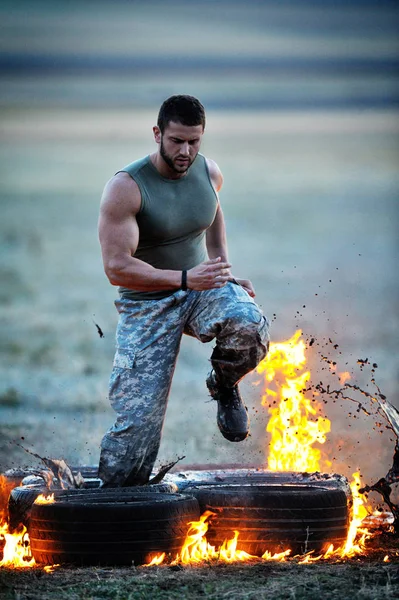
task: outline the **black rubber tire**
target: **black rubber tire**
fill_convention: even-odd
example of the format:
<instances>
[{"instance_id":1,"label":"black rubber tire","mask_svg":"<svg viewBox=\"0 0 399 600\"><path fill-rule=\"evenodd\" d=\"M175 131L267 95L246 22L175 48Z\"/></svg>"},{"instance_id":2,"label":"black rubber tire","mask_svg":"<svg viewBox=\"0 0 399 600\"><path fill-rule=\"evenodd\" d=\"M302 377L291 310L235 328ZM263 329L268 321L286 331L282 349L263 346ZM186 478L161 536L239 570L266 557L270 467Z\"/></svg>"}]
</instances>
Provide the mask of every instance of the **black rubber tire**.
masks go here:
<instances>
[{"instance_id":1,"label":"black rubber tire","mask_svg":"<svg viewBox=\"0 0 399 600\"><path fill-rule=\"evenodd\" d=\"M10 493L8 501L8 526L11 533L15 532L21 525L28 526L32 506L37 497L41 494L48 494L49 492L43 481L43 484L35 484L15 487Z\"/></svg>"},{"instance_id":2,"label":"black rubber tire","mask_svg":"<svg viewBox=\"0 0 399 600\"><path fill-rule=\"evenodd\" d=\"M221 468L208 470L204 469L196 470L194 469L172 473L165 476L165 481L170 481L176 483L179 491L184 493L186 489L193 485L198 486L204 486L212 485L216 486L230 484L242 485L243 484L284 484L303 485L319 487L327 487L331 489L340 489L344 491L349 499L351 496L351 492L348 480L343 476L339 474L329 474L317 472L312 473L302 472L289 472L269 471L259 468L250 467L246 468Z\"/></svg>"},{"instance_id":3,"label":"black rubber tire","mask_svg":"<svg viewBox=\"0 0 399 600\"><path fill-rule=\"evenodd\" d=\"M4 521L8 522L9 518L8 507L8 501L11 491L19 484L20 480L19 475L15 476L17 477L7 476L5 473L0 475L0 524ZM0 554L1 557L1 551Z\"/></svg>"},{"instance_id":4,"label":"black rubber tire","mask_svg":"<svg viewBox=\"0 0 399 600\"><path fill-rule=\"evenodd\" d=\"M99 489L100 479L90 481L97 484L92 487L66 490L50 490L43 484L39 484L20 486L13 488L9 496L8 504L9 526L12 533L22 524L28 527L32 505L40 494L50 495L54 493L55 500L74 498L90 499L94 496L97 497L99 493L103 499L108 497L108 493L115 494L116 490L114 487L111 491L109 488ZM170 494L177 493L178 490L176 485L171 483L162 483L146 486L118 488L118 498L129 498L132 494L149 492L154 493L166 493Z\"/></svg>"},{"instance_id":5,"label":"black rubber tire","mask_svg":"<svg viewBox=\"0 0 399 600\"><path fill-rule=\"evenodd\" d=\"M306 553L312 550L316 552L325 549L332 542L336 548L346 541L348 526L348 513L347 496L342 490L300 485L228 485L188 487L185 491L195 496L199 502L201 513L208 509L216 514L210 521L207 539L213 545L220 546L225 539L232 539L235 530L239 531L238 548L256 556L261 556L266 550L273 553L291 549L291 555Z\"/></svg>"},{"instance_id":6,"label":"black rubber tire","mask_svg":"<svg viewBox=\"0 0 399 600\"><path fill-rule=\"evenodd\" d=\"M178 494L162 494L150 492L128 493L125 488L121 496L121 490L107 490L106 494L78 495L60 498L53 504L33 504L28 531L32 553L36 561L40 564L117 565L145 564L149 562L153 556L162 552L175 556L181 549L187 534L188 522L198 520L200 515L198 502L194 497Z\"/></svg>"}]
</instances>

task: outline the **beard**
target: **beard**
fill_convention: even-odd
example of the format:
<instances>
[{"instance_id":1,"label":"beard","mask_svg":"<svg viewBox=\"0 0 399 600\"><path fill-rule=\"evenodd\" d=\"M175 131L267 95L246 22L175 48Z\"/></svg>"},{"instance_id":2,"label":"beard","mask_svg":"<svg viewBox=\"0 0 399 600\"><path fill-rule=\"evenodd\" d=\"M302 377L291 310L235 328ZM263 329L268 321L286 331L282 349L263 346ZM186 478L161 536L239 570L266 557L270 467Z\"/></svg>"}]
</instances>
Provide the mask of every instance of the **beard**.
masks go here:
<instances>
[{"instance_id":1,"label":"beard","mask_svg":"<svg viewBox=\"0 0 399 600\"><path fill-rule=\"evenodd\" d=\"M177 165L171 156L167 154L163 144L163 140L161 138L160 149L160 154L163 159L168 166L175 172L181 174L187 172L189 168L192 164L195 158L188 158L188 161L186 165Z\"/></svg>"}]
</instances>

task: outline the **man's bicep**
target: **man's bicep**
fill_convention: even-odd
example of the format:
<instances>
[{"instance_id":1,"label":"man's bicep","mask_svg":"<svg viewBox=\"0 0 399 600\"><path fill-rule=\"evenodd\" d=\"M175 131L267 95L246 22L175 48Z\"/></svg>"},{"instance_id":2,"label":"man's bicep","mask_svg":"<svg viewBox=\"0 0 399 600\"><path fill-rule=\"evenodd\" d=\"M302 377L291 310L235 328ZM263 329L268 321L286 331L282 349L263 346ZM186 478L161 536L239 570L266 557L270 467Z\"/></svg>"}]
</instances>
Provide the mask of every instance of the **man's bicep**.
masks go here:
<instances>
[{"instance_id":1,"label":"man's bicep","mask_svg":"<svg viewBox=\"0 0 399 600\"><path fill-rule=\"evenodd\" d=\"M131 214L122 218L115 218L115 214L110 214L105 211L101 211L99 222L99 237L102 250L104 255L108 257L119 255L133 255L137 248L139 237L139 230L135 216Z\"/></svg>"},{"instance_id":2,"label":"man's bicep","mask_svg":"<svg viewBox=\"0 0 399 600\"><path fill-rule=\"evenodd\" d=\"M137 206L137 194L122 182L122 185L110 185L105 188L101 204L99 222L99 237L104 257L107 258L126 255L131 256L135 251L137 247L139 239L139 231L136 218Z\"/></svg>"}]
</instances>

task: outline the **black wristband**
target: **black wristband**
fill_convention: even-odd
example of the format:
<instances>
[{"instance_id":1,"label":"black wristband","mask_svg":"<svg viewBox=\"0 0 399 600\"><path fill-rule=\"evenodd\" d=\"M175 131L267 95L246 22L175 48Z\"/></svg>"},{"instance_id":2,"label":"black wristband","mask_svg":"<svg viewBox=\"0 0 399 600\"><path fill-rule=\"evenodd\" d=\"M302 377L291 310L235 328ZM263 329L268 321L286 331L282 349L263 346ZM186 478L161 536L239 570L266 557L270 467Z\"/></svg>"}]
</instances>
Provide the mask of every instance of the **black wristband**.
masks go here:
<instances>
[{"instance_id":1,"label":"black wristband","mask_svg":"<svg viewBox=\"0 0 399 600\"><path fill-rule=\"evenodd\" d=\"M181 288L183 291L187 291L187 272L188 271L184 270L182 271Z\"/></svg>"}]
</instances>

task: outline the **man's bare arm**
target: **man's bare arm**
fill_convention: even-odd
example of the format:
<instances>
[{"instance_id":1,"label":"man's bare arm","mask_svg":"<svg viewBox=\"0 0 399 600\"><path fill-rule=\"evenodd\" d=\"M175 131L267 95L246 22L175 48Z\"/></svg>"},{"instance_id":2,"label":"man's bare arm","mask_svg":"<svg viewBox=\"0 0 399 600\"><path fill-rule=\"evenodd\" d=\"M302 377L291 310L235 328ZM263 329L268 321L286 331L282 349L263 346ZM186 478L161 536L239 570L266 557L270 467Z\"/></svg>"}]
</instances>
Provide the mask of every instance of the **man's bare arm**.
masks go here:
<instances>
[{"instance_id":1,"label":"man's bare arm","mask_svg":"<svg viewBox=\"0 0 399 600\"><path fill-rule=\"evenodd\" d=\"M136 218L141 204L141 196L139 188L135 182L128 174L119 173L109 181L105 187L101 203L99 223L99 235L105 272L111 284L141 291L175 290L181 288L181 271L157 269L133 256L137 248L139 240L139 229ZM190 289L201 290L215 288L225 284L228 279L228 270L230 266L227 262L219 259L207 261L188 271L187 276L187 284Z\"/></svg>"},{"instance_id":2,"label":"man's bare arm","mask_svg":"<svg viewBox=\"0 0 399 600\"><path fill-rule=\"evenodd\" d=\"M224 219L219 200L215 218L212 224L206 234L206 242L208 254L210 258L220 257L223 261L228 262L228 255L226 233ZM206 159L211 181L217 196L223 184L223 176L216 162L210 159Z\"/></svg>"},{"instance_id":3,"label":"man's bare arm","mask_svg":"<svg viewBox=\"0 0 399 600\"><path fill-rule=\"evenodd\" d=\"M226 231L223 213L219 201L216 215L211 227L207 230L206 239L207 250L209 258L220 257L222 261L228 262L228 253ZM223 185L223 177L217 165L214 161L207 159L208 167L212 183L217 194ZM243 287L251 297L255 297L255 290L250 280L237 278L230 273L230 280L234 281Z\"/></svg>"},{"instance_id":4,"label":"man's bare arm","mask_svg":"<svg viewBox=\"0 0 399 600\"><path fill-rule=\"evenodd\" d=\"M219 202L214 221L207 231L206 234L206 244L209 258L213 258L220 257L223 261L228 262L228 253L225 224L223 214L221 207Z\"/></svg>"}]
</instances>

